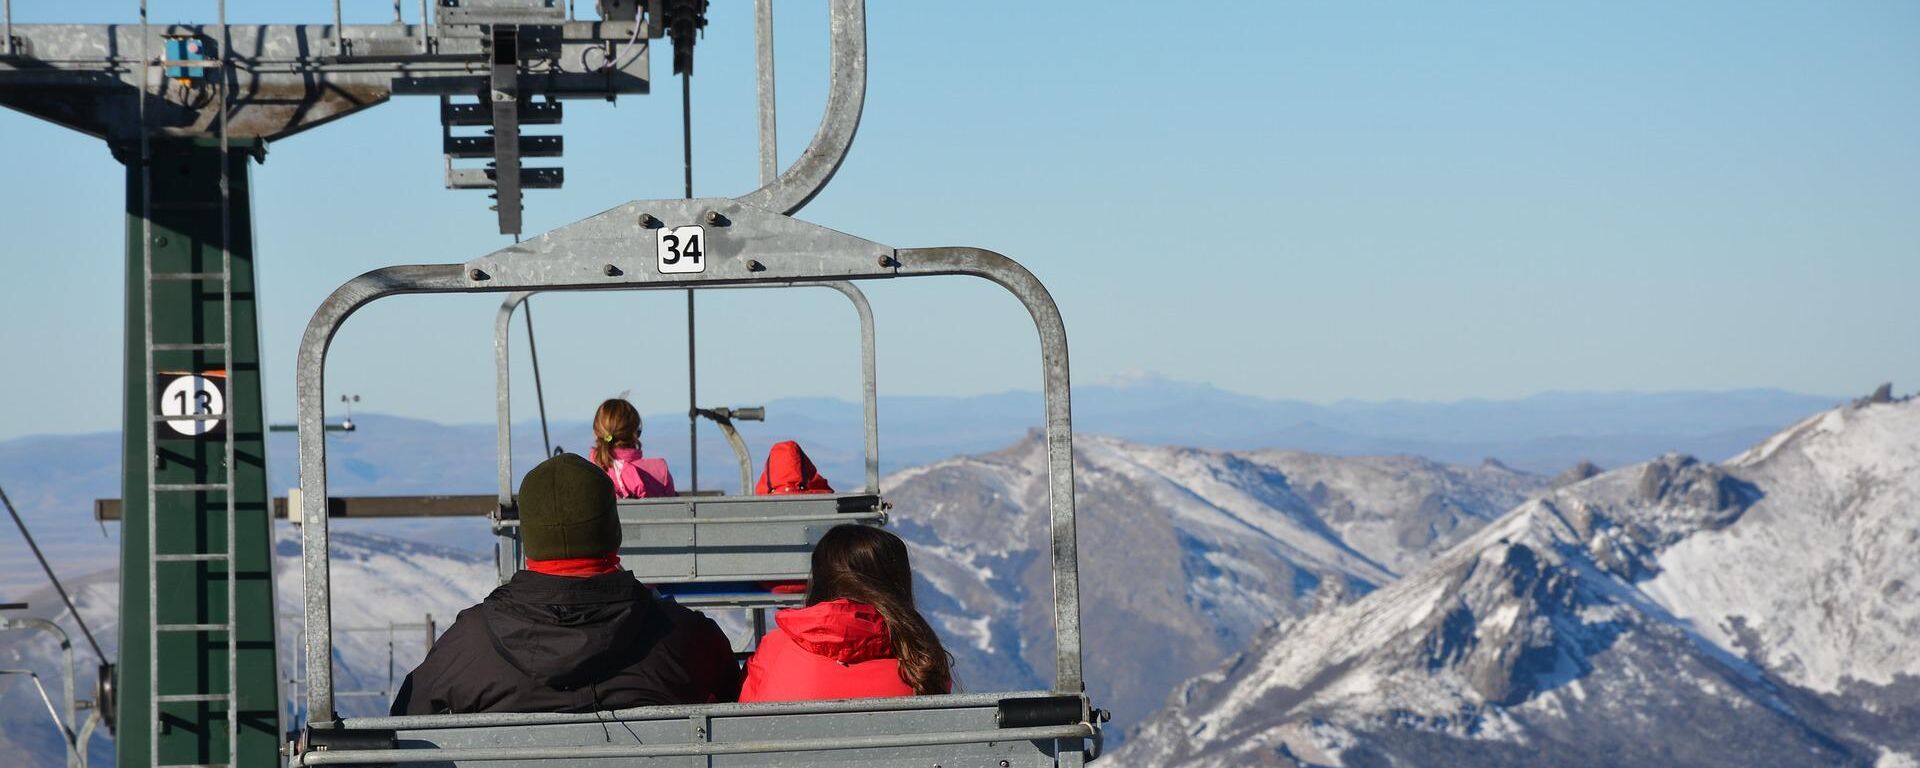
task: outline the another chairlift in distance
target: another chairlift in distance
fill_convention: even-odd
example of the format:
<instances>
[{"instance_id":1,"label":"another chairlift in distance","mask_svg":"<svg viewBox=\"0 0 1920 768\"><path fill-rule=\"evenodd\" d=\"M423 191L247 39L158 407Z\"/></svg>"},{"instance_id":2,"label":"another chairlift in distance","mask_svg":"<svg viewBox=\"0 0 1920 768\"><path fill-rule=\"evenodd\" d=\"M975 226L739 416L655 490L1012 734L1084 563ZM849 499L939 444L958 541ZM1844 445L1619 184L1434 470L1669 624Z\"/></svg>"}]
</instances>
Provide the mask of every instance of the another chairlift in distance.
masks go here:
<instances>
[{"instance_id":1,"label":"another chairlift in distance","mask_svg":"<svg viewBox=\"0 0 1920 768\"><path fill-rule=\"evenodd\" d=\"M769 584L807 580L811 549L831 526L851 523L884 526L886 505L880 498L879 481L875 336L873 314L865 293L848 281L815 283L774 282L719 286L726 289L823 286L845 295L859 316L864 400L865 488L859 493L809 494L773 508L778 518L772 520L752 496L753 457L729 425L724 425L739 461L740 491L737 497L685 494L677 498L623 499L618 503L628 544L620 553L623 565L644 582L692 607L745 609L751 614L755 639L765 632L767 610L800 605L804 594L771 591ZM519 543L510 432L511 406L510 342L513 315L535 292L521 291L510 294L501 306L495 323L497 438L499 500L494 522L498 576L502 584L525 564Z\"/></svg>"}]
</instances>

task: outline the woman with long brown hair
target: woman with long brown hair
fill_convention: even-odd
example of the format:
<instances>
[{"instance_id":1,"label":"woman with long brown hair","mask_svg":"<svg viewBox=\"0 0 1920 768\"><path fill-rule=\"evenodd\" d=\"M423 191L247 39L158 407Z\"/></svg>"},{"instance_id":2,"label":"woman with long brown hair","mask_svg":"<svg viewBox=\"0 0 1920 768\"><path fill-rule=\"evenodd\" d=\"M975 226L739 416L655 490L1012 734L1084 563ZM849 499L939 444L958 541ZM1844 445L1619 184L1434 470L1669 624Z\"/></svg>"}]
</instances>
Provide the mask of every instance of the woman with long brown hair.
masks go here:
<instances>
[{"instance_id":1,"label":"woman with long brown hair","mask_svg":"<svg viewBox=\"0 0 1920 768\"><path fill-rule=\"evenodd\" d=\"M906 546L897 536L875 527L842 524L829 530L814 549L805 607L780 611L776 616L777 628L765 635L748 664L740 701L776 701L943 694L952 690L951 656L914 604L911 567Z\"/></svg>"}]
</instances>

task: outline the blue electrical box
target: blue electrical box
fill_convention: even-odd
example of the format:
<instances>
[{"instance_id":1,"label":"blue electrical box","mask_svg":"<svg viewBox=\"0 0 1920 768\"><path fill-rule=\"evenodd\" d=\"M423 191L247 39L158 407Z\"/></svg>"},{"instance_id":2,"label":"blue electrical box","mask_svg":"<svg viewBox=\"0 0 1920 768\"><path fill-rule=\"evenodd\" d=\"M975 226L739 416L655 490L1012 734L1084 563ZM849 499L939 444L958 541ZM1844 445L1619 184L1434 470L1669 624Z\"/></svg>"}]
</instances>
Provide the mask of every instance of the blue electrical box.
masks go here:
<instances>
[{"instance_id":1,"label":"blue electrical box","mask_svg":"<svg viewBox=\"0 0 1920 768\"><path fill-rule=\"evenodd\" d=\"M171 61L207 61L205 43L197 37L170 37L165 40L165 58ZM165 76L169 78L182 79L198 79L204 77L205 69L201 67L177 66L165 67Z\"/></svg>"}]
</instances>

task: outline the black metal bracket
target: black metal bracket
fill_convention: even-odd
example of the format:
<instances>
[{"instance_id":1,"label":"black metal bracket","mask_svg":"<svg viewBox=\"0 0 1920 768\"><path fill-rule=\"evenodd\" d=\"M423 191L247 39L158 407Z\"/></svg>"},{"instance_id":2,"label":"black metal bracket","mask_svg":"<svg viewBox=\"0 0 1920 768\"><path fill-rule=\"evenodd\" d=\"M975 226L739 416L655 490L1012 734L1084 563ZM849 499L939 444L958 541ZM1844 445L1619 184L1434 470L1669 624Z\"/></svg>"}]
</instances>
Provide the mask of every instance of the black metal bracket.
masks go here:
<instances>
[{"instance_id":1,"label":"black metal bracket","mask_svg":"<svg viewBox=\"0 0 1920 768\"><path fill-rule=\"evenodd\" d=\"M521 162L518 106L519 28L514 25L495 25L491 31L491 56L490 95L493 132L493 172L497 215L501 234L519 235L522 228Z\"/></svg>"}]
</instances>

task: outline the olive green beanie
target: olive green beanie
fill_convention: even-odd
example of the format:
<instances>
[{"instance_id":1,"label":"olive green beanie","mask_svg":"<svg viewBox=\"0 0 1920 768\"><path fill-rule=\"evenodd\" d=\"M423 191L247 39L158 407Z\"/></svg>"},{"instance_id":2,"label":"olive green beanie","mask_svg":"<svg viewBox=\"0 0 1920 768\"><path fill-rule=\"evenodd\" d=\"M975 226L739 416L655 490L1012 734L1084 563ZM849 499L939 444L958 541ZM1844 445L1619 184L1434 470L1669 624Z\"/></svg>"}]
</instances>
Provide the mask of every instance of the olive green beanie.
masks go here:
<instances>
[{"instance_id":1,"label":"olive green beanie","mask_svg":"<svg viewBox=\"0 0 1920 768\"><path fill-rule=\"evenodd\" d=\"M614 487L606 472L585 458L569 453L555 456L534 467L523 479L518 500L521 536L525 557L531 560L547 560L604 556L617 551L622 541L622 532L616 510Z\"/></svg>"}]
</instances>

